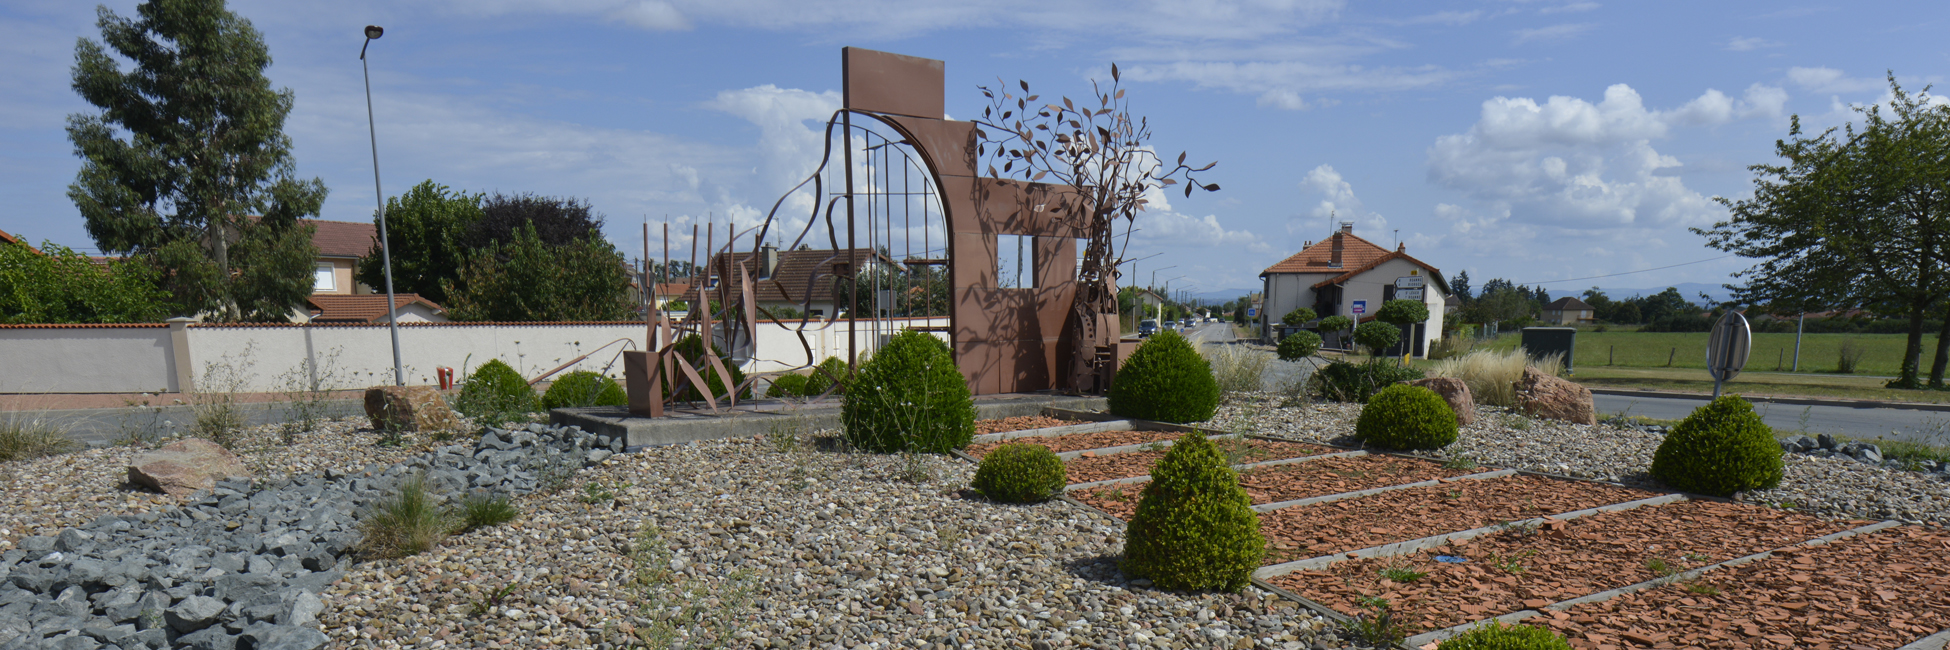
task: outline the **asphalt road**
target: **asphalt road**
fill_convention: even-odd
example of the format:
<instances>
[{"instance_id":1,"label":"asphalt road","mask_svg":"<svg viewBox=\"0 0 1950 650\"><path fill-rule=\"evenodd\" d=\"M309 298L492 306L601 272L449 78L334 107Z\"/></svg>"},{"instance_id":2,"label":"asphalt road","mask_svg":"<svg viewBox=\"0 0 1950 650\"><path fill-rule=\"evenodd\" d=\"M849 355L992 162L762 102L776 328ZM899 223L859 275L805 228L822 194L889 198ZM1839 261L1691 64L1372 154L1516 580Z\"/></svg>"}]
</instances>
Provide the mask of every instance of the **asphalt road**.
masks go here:
<instances>
[{"instance_id":1,"label":"asphalt road","mask_svg":"<svg viewBox=\"0 0 1950 650\"><path fill-rule=\"evenodd\" d=\"M1847 406L1780 404L1760 402L1754 404L1756 410L1770 426L1780 430L1805 431L1809 434L1827 433L1850 436L1855 438L1905 440L1950 446L1950 412L1894 408L1874 408ZM1594 407L1604 415L1623 413L1661 419L1681 419L1709 401L1707 397L1683 398L1594 395Z\"/></svg>"}]
</instances>

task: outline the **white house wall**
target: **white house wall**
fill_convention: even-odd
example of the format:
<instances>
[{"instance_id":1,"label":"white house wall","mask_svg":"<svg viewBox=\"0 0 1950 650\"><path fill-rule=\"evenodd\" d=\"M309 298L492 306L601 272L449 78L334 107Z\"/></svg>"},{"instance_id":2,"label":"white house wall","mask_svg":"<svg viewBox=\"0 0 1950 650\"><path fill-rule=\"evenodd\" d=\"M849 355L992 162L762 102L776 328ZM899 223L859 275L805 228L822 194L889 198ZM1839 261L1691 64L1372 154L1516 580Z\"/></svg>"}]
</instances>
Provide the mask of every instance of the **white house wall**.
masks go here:
<instances>
[{"instance_id":1,"label":"white house wall","mask_svg":"<svg viewBox=\"0 0 1950 650\"><path fill-rule=\"evenodd\" d=\"M1271 327L1288 313L1300 307L1312 308L1318 299L1312 285L1334 276L1322 273L1279 273L1266 276L1264 284L1264 299L1260 322L1262 336L1272 336Z\"/></svg>"},{"instance_id":2,"label":"white house wall","mask_svg":"<svg viewBox=\"0 0 1950 650\"><path fill-rule=\"evenodd\" d=\"M1424 327L1424 351L1441 337L1445 298L1428 272L1418 265L1403 259L1390 260L1351 279L1343 284L1342 300L1339 313L1358 319L1373 316L1382 304L1384 287L1393 285L1398 278L1410 276L1412 270L1426 279L1423 300L1428 309L1430 316ZM1353 302L1364 299L1367 303L1365 313L1358 315L1352 313Z\"/></svg>"}]
</instances>

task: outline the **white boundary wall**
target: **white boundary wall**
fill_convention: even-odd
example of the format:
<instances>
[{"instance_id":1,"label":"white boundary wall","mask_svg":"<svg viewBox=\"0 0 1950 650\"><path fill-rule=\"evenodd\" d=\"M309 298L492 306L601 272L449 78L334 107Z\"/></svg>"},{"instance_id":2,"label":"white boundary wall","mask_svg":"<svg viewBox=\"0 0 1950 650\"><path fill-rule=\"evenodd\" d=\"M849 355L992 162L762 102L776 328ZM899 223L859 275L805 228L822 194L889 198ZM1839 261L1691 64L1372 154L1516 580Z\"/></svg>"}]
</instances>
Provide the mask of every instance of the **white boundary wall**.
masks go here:
<instances>
[{"instance_id":1,"label":"white boundary wall","mask_svg":"<svg viewBox=\"0 0 1950 650\"><path fill-rule=\"evenodd\" d=\"M389 329L385 326L343 325L208 325L180 322L162 326L0 326L0 393L109 393L178 392L205 379L213 365L236 369L244 392L269 392L289 389L309 360L335 380L327 388L355 388L392 383L393 363ZM600 348L600 352L560 372L587 370L621 376L621 364L609 365L621 349L640 349L647 329L640 323L443 324L403 324L399 329L402 364L408 385L436 384L436 367L455 367L457 377L491 359L499 359L531 378ZM798 322L761 324L756 349L730 351L747 373L779 371L806 364L806 349L797 335ZM907 326L928 328L945 341L948 318L862 321L856 338L863 360L891 334ZM810 322L803 331L816 363L828 356L846 357L848 322ZM634 345L609 344L620 339L630 339Z\"/></svg>"}]
</instances>

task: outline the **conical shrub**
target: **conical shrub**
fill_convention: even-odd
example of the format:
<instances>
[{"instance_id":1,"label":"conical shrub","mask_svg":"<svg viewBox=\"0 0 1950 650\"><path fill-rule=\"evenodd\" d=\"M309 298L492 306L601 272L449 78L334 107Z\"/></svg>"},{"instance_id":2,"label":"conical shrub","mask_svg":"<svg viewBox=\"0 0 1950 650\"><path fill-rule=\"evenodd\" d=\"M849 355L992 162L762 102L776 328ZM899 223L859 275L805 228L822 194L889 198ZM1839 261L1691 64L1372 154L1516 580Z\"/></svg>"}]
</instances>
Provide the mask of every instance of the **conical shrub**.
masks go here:
<instances>
[{"instance_id":1,"label":"conical shrub","mask_svg":"<svg viewBox=\"0 0 1950 650\"><path fill-rule=\"evenodd\" d=\"M1109 411L1120 416L1175 423L1203 422L1212 418L1220 399L1220 389L1208 362L1178 333L1167 330L1150 336L1116 372L1108 397Z\"/></svg>"},{"instance_id":2,"label":"conical shrub","mask_svg":"<svg viewBox=\"0 0 1950 650\"><path fill-rule=\"evenodd\" d=\"M1263 558L1265 543L1257 513L1251 509L1251 500L1237 482L1237 474L1227 466L1226 457L1201 433L1195 431L1180 438L1152 469L1151 478L1129 523L1122 569L1128 575L1150 579L1159 588L1178 590L1211 590L1238 591L1244 587Z\"/></svg>"},{"instance_id":3,"label":"conical shrub","mask_svg":"<svg viewBox=\"0 0 1950 650\"><path fill-rule=\"evenodd\" d=\"M1065 466L1055 453L1045 446L1031 443L1008 443L998 447L982 458L971 485L976 491L993 500L1009 503L1032 503L1045 501L1062 491L1067 482Z\"/></svg>"},{"instance_id":4,"label":"conical shrub","mask_svg":"<svg viewBox=\"0 0 1950 650\"><path fill-rule=\"evenodd\" d=\"M944 453L969 445L974 434L975 409L971 393L945 342L929 334L905 329L891 337L888 343L862 364L854 380L845 386L842 402L842 424L849 443L858 448L881 453L906 451Z\"/></svg>"},{"instance_id":5,"label":"conical shrub","mask_svg":"<svg viewBox=\"0 0 1950 650\"><path fill-rule=\"evenodd\" d=\"M487 426L496 426L509 420L517 419L537 409L538 398L534 390L519 373L502 361L495 358L476 368L462 383L460 394L454 402L455 409Z\"/></svg>"},{"instance_id":6,"label":"conical shrub","mask_svg":"<svg viewBox=\"0 0 1950 650\"><path fill-rule=\"evenodd\" d=\"M1656 451L1650 471L1653 477L1668 486L1681 491L1724 497L1740 492L1777 487L1783 476L1783 451L1770 428L1744 399L1736 395L1725 395L1697 409L1674 427Z\"/></svg>"},{"instance_id":7,"label":"conical shrub","mask_svg":"<svg viewBox=\"0 0 1950 650\"><path fill-rule=\"evenodd\" d=\"M591 371L575 371L564 375L555 381L542 396L542 405L545 410L568 407L607 406L627 406L628 400L623 388L613 379Z\"/></svg>"}]
</instances>

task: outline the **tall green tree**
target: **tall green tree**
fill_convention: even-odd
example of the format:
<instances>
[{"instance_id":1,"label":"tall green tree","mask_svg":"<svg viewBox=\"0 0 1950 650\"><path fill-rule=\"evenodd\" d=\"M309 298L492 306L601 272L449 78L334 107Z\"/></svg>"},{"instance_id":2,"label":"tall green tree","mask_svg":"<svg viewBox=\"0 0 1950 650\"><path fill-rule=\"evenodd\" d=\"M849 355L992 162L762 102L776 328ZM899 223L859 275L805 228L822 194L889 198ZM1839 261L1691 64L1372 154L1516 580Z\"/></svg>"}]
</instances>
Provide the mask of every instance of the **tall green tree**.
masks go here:
<instances>
[{"instance_id":1,"label":"tall green tree","mask_svg":"<svg viewBox=\"0 0 1950 650\"><path fill-rule=\"evenodd\" d=\"M68 193L86 220L86 227L102 251L140 257L155 266L177 314L204 313L218 320L281 321L312 292L315 251L304 216L316 216L328 190L319 179L298 180L283 126L295 97L289 89L273 89L264 73L272 61L262 37L248 21L229 11L223 0L152 0L138 5L136 19L122 18L104 6L97 9L102 41L79 39L72 87L100 113L69 115L67 133L84 163ZM134 65L124 72L121 59Z\"/></svg>"},{"instance_id":2,"label":"tall green tree","mask_svg":"<svg viewBox=\"0 0 1950 650\"><path fill-rule=\"evenodd\" d=\"M1785 163L1755 165L1754 198L1740 201L1718 199L1730 209L1731 219L1694 232L1705 236L1712 247L1762 261L1735 276L1748 280L1744 287L1734 287L1736 302L1773 304L1794 309L1860 307L1905 314L1909 322L1906 346L1895 388L1920 388L1924 324L1950 294L1950 213L1950 107L1934 103L1927 95L1904 92L1891 73L1888 78L1892 94L1886 115L1882 104L1855 107L1863 122L1811 135L1804 134L1797 115L1791 121L1789 139L1777 141L1776 153ZM1938 356L1929 383L1941 387L1950 349L1939 334Z\"/></svg>"},{"instance_id":3,"label":"tall green tree","mask_svg":"<svg viewBox=\"0 0 1950 650\"><path fill-rule=\"evenodd\" d=\"M386 223L391 254L394 290L399 293L415 293L445 306L450 300L444 283L456 279L471 250L467 242L469 229L481 219L483 195L455 191L427 179L401 196L389 197L386 206ZM384 257L376 241L370 253L357 262L356 281L371 287L385 287Z\"/></svg>"},{"instance_id":4,"label":"tall green tree","mask_svg":"<svg viewBox=\"0 0 1950 650\"><path fill-rule=\"evenodd\" d=\"M474 250L456 278L445 282L449 313L457 321L617 321L631 317L635 307L628 298L629 277L621 256L608 241L593 235L562 246L549 245L531 226L518 231L515 241Z\"/></svg>"},{"instance_id":5,"label":"tall green tree","mask_svg":"<svg viewBox=\"0 0 1950 650\"><path fill-rule=\"evenodd\" d=\"M71 323L138 323L157 322L166 316L165 293L156 287L156 272L145 261L124 259L99 263L66 247L45 241L38 253L25 245L0 243L0 323L20 324Z\"/></svg>"}]
</instances>

